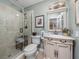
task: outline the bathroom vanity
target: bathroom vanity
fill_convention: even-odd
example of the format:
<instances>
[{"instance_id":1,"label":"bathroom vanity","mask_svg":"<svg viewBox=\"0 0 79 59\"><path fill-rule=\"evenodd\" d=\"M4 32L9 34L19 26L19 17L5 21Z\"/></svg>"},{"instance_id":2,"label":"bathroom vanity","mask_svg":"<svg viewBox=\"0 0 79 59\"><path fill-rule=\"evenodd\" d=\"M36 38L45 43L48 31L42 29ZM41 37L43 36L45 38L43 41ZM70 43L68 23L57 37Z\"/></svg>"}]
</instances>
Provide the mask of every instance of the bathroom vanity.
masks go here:
<instances>
[{"instance_id":1,"label":"bathroom vanity","mask_svg":"<svg viewBox=\"0 0 79 59\"><path fill-rule=\"evenodd\" d=\"M44 52L47 59L73 59L73 44L74 38L68 37L69 36L56 35L48 35L44 36Z\"/></svg>"}]
</instances>

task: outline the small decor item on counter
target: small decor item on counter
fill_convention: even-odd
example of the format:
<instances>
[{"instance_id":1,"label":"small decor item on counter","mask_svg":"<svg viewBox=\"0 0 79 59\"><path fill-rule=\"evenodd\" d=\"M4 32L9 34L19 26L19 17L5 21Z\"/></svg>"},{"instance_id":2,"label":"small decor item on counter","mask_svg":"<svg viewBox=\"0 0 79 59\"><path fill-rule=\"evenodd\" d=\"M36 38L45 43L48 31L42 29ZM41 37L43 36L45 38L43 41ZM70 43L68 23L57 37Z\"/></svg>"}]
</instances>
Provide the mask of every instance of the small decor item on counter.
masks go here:
<instances>
[{"instance_id":1,"label":"small decor item on counter","mask_svg":"<svg viewBox=\"0 0 79 59\"><path fill-rule=\"evenodd\" d=\"M69 29L65 28L62 30L62 31L65 36L70 36L71 32Z\"/></svg>"},{"instance_id":2,"label":"small decor item on counter","mask_svg":"<svg viewBox=\"0 0 79 59\"><path fill-rule=\"evenodd\" d=\"M38 34L35 32L33 32L32 35L35 36Z\"/></svg>"},{"instance_id":3,"label":"small decor item on counter","mask_svg":"<svg viewBox=\"0 0 79 59\"><path fill-rule=\"evenodd\" d=\"M43 37L45 32L45 31L42 30L41 33L42 38Z\"/></svg>"}]
</instances>

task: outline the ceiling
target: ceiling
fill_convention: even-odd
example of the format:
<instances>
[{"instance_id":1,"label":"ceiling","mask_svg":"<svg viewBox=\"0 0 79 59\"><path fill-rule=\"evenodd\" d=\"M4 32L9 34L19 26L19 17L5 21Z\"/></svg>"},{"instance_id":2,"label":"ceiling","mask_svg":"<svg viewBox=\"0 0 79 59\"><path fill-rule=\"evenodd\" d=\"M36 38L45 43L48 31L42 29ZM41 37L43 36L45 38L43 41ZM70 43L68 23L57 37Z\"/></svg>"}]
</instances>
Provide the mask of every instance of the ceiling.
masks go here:
<instances>
[{"instance_id":1,"label":"ceiling","mask_svg":"<svg viewBox=\"0 0 79 59\"><path fill-rule=\"evenodd\" d=\"M33 5L42 1L44 0L10 0L12 3L21 8L24 7L22 8L27 7Z\"/></svg>"}]
</instances>

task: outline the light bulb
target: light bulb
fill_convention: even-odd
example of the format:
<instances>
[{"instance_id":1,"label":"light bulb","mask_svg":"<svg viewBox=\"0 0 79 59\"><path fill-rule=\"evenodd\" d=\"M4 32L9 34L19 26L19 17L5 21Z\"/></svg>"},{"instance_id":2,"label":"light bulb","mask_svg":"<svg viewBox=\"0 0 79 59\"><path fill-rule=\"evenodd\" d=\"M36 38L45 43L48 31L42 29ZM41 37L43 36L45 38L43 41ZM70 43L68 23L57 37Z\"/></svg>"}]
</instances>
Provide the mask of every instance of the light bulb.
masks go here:
<instances>
[{"instance_id":1,"label":"light bulb","mask_svg":"<svg viewBox=\"0 0 79 59\"><path fill-rule=\"evenodd\" d=\"M16 14L16 16L19 16L19 14Z\"/></svg>"},{"instance_id":2,"label":"light bulb","mask_svg":"<svg viewBox=\"0 0 79 59\"><path fill-rule=\"evenodd\" d=\"M62 6L64 4L61 2L59 2L59 5Z\"/></svg>"}]
</instances>

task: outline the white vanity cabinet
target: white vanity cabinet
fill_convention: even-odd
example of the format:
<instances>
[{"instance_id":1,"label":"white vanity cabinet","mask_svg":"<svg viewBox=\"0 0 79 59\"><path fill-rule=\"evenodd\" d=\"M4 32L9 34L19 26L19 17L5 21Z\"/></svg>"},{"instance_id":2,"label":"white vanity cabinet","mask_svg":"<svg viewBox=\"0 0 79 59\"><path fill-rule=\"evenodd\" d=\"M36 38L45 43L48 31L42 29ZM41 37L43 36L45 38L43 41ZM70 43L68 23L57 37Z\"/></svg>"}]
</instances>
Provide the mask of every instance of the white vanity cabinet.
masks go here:
<instances>
[{"instance_id":1,"label":"white vanity cabinet","mask_svg":"<svg viewBox=\"0 0 79 59\"><path fill-rule=\"evenodd\" d=\"M44 49L46 57L51 59L55 59L55 54L54 56L55 52L55 47L56 49L55 43L50 43L46 42L45 47L45 51Z\"/></svg>"},{"instance_id":2,"label":"white vanity cabinet","mask_svg":"<svg viewBox=\"0 0 79 59\"><path fill-rule=\"evenodd\" d=\"M73 59L73 39L67 39L69 38L65 39L58 38L60 39L57 38L45 37L44 44L44 49L45 55L47 59Z\"/></svg>"},{"instance_id":3,"label":"white vanity cabinet","mask_svg":"<svg viewBox=\"0 0 79 59\"><path fill-rule=\"evenodd\" d=\"M56 45L58 46L57 57L59 59L71 59L71 54L70 45L58 44L60 45Z\"/></svg>"}]
</instances>

